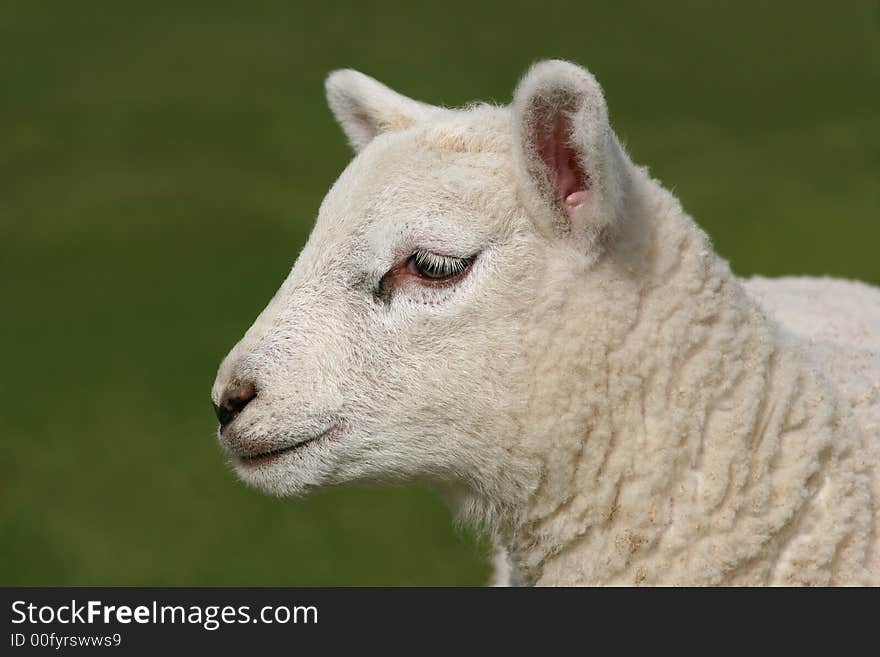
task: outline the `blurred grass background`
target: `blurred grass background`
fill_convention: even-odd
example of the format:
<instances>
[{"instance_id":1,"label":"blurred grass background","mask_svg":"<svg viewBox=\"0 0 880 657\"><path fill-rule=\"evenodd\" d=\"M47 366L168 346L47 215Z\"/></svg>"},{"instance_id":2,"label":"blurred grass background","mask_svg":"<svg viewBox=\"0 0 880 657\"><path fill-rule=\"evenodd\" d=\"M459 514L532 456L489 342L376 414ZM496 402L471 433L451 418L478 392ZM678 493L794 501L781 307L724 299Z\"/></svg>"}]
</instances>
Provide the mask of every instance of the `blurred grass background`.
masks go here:
<instances>
[{"instance_id":1,"label":"blurred grass background","mask_svg":"<svg viewBox=\"0 0 880 657\"><path fill-rule=\"evenodd\" d=\"M740 274L828 274L880 282L880 10L877 2L632 2L537 5L448 1L442 3L146 2L3 0L0 10L0 455L0 584L183 585L480 584L488 578L487 544L453 528L448 510L427 491L341 489L286 503L247 490L232 476L215 441L209 391L218 363L279 286L306 238L323 194L351 156L325 105L321 80L334 67L356 67L417 98L453 106L477 98L507 103L519 75L536 58L565 57L590 67L605 87L614 125L634 156L674 189Z\"/></svg>"}]
</instances>

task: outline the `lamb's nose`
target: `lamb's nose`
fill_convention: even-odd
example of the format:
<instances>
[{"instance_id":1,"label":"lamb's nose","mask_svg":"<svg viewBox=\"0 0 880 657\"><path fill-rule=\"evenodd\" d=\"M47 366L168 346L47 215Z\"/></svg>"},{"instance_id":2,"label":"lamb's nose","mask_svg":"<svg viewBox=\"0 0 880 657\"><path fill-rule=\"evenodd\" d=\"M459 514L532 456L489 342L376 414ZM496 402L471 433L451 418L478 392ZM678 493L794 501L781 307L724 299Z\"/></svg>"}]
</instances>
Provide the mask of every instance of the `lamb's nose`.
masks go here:
<instances>
[{"instance_id":1,"label":"lamb's nose","mask_svg":"<svg viewBox=\"0 0 880 657\"><path fill-rule=\"evenodd\" d=\"M223 394L219 405L214 404L214 410L222 428L234 419L247 405L251 401L256 397L256 389L254 385L249 383L228 386Z\"/></svg>"}]
</instances>

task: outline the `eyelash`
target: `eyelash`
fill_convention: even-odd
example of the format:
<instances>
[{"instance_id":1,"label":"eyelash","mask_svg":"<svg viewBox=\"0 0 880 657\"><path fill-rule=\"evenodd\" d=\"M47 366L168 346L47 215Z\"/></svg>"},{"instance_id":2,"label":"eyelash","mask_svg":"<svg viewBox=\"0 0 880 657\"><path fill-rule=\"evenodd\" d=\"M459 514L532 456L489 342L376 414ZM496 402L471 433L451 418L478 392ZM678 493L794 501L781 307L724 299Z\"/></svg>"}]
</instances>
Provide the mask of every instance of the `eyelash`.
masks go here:
<instances>
[{"instance_id":1,"label":"eyelash","mask_svg":"<svg viewBox=\"0 0 880 657\"><path fill-rule=\"evenodd\" d=\"M473 261L473 257L465 258L459 258L437 254L423 250L418 250L412 255L407 263L407 269L413 274L423 279L431 281L441 281L458 278L469 268Z\"/></svg>"}]
</instances>

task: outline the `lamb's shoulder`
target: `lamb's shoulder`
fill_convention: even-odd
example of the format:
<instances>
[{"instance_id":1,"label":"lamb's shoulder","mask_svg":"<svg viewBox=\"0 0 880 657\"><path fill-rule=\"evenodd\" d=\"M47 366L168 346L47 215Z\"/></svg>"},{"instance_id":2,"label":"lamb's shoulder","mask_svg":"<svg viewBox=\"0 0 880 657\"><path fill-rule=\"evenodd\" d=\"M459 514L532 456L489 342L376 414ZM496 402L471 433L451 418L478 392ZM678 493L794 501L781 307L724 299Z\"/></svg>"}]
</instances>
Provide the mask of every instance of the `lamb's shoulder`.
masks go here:
<instances>
[{"instance_id":1,"label":"lamb's shoulder","mask_svg":"<svg viewBox=\"0 0 880 657\"><path fill-rule=\"evenodd\" d=\"M742 281L745 288L756 299L767 314L778 322L783 329L798 336L808 343L811 357L850 407L863 434L861 461L867 462L874 473L873 498L880 501L880 289L861 282L829 278L791 277L775 279L756 277ZM873 570L875 577L880 574L880 546L875 545ZM880 524L880 504L874 509L875 525Z\"/></svg>"}]
</instances>

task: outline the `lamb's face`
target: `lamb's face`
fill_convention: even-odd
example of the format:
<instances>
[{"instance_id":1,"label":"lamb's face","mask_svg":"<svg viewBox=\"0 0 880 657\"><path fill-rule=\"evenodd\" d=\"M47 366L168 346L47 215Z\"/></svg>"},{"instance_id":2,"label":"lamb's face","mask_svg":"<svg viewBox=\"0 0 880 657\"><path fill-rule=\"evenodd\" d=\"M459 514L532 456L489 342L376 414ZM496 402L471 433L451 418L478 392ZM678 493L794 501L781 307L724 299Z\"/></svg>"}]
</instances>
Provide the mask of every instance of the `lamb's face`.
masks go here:
<instances>
[{"instance_id":1,"label":"lamb's face","mask_svg":"<svg viewBox=\"0 0 880 657\"><path fill-rule=\"evenodd\" d=\"M348 167L323 201L314 231L289 276L267 308L222 364L214 389L214 403L223 404L223 396L243 386L256 395L220 431L220 442L230 453L237 472L245 481L277 495L300 494L315 486L356 480L477 477L494 436L486 436L500 405L512 403L512 392L505 379L517 346L516 315L530 304L537 236L517 206L510 154L450 152L432 147L417 130L377 137Z\"/></svg>"},{"instance_id":2,"label":"lamb's face","mask_svg":"<svg viewBox=\"0 0 880 657\"><path fill-rule=\"evenodd\" d=\"M535 347L523 348L525 338L535 335L536 307L558 280L560 253L575 254L582 267L593 259L592 247L610 208L608 133L601 93L590 75L571 65L558 62L538 66L521 84L512 109L484 107L458 112L426 106L401 96L370 79L350 71L334 74L327 82L331 107L359 153L326 196L311 237L279 291L220 367L212 394L221 422L220 439L241 478L274 495L298 495L320 485L359 481L430 481L482 491L514 466L516 442L524 427L532 359L541 358ZM607 173L587 181L584 169Z\"/></svg>"}]
</instances>

